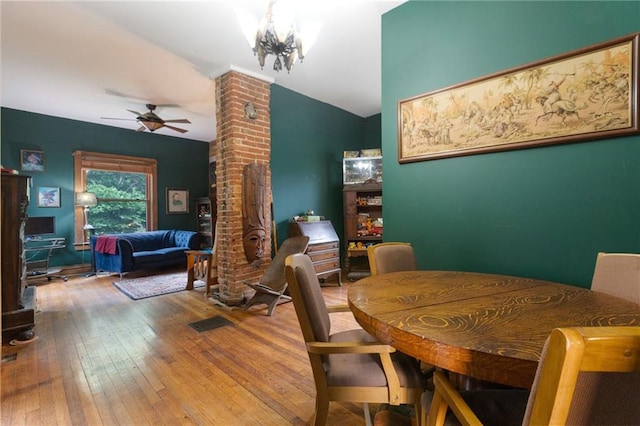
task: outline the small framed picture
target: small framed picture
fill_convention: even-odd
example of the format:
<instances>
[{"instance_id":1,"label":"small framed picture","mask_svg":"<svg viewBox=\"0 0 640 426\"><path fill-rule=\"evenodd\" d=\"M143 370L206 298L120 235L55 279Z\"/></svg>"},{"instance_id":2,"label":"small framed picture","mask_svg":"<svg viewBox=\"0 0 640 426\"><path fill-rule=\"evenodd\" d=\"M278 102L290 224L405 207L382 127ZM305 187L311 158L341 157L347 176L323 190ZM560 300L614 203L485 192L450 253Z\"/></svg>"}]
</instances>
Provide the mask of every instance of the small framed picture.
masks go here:
<instances>
[{"instance_id":1,"label":"small framed picture","mask_svg":"<svg viewBox=\"0 0 640 426\"><path fill-rule=\"evenodd\" d=\"M20 151L21 169L23 171L31 171L44 172L45 168L45 157L43 151L23 150Z\"/></svg>"},{"instance_id":2,"label":"small framed picture","mask_svg":"<svg viewBox=\"0 0 640 426\"><path fill-rule=\"evenodd\" d=\"M189 194L188 190L184 189L175 189L167 188L167 214L185 214L189 213Z\"/></svg>"},{"instance_id":3,"label":"small framed picture","mask_svg":"<svg viewBox=\"0 0 640 426\"><path fill-rule=\"evenodd\" d=\"M57 208L61 206L60 199L60 187L37 187L37 197L38 207L53 208Z\"/></svg>"}]
</instances>

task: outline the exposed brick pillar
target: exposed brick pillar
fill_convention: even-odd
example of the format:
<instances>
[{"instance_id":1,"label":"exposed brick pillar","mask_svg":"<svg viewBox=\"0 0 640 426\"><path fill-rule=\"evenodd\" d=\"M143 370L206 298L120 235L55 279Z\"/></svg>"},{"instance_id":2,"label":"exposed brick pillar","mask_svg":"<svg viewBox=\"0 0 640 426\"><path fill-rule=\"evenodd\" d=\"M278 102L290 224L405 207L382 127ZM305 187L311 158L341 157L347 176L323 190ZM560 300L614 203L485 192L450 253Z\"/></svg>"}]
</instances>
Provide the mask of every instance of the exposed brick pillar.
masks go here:
<instances>
[{"instance_id":1,"label":"exposed brick pillar","mask_svg":"<svg viewBox=\"0 0 640 426\"><path fill-rule=\"evenodd\" d=\"M235 71L231 71L215 79L216 99L217 139L215 143L217 190L216 194L218 221L218 278L220 289L217 298L228 306L241 305L245 292L249 290L242 280L257 282L270 262L271 256L271 219L268 205L267 232L267 241L263 263L257 267L249 265L244 252L242 238L243 231L242 212L243 190L242 186L244 166L251 163L265 164L267 168L266 186L268 203L272 202L270 164L270 83ZM251 119L245 114L245 106L252 102L257 112L257 118Z\"/></svg>"}]
</instances>

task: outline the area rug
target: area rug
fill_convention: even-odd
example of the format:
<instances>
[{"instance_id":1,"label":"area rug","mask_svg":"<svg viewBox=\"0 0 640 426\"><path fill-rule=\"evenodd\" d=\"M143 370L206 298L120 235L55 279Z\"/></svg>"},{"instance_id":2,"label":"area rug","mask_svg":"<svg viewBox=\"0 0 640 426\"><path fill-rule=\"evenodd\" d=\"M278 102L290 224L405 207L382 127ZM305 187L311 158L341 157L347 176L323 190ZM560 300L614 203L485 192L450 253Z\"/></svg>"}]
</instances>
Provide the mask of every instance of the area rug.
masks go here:
<instances>
[{"instance_id":1,"label":"area rug","mask_svg":"<svg viewBox=\"0 0 640 426\"><path fill-rule=\"evenodd\" d=\"M195 322L189 324L190 327L199 332L207 331L224 326L231 325L234 323L221 316L215 316L210 318Z\"/></svg>"},{"instance_id":2,"label":"area rug","mask_svg":"<svg viewBox=\"0 0 640 426\"><path fill-rule=\"evenodd\" d=\"M140 277L129 279L124 279L120 281L114 281L113 285L133 300L137 300L182 291L186 289L187 279L187 272L173 273L158 275ZM204 283L200 281L194 281L194 288L204 287Z\"/></svg>"}]
</instances>

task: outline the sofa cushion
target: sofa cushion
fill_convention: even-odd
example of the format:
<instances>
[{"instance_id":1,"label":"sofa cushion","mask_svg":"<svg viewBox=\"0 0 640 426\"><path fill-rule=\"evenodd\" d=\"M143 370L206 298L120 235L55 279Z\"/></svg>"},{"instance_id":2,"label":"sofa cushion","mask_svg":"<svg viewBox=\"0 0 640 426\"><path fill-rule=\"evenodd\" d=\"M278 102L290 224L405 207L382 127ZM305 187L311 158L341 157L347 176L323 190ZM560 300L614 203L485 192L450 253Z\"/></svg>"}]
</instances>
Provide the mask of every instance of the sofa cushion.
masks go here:
<instances>
[{"instance_id":1,"label":"sofa cushion","mask_svg":"<svg viewBox=\"0 0 640 426\"><path fill-rule=\"evenodd\" d=\"M194 239L194 231L174 230L173 233L173 245L177 247L187 248L192 249L196 249L200 248L200 238L197 233Z\"/></svg>"},{"instance_id":2,"label":"sofa cushion","mask_svg":"<svg viewBox=\"0 0 640 426\"><path fill-rule=\"evenodd\" d=\"M161 248L171 247L174 246L173 235L175 231L169 230L160 230L158 231L151 231L136 233L121 234L117 236L121 239L125 239L130 242L134 252L150 251L154 251Z\"/></svg>"},{"instance_id":3,"label":"sofa cushion","mask_svg":"<svg viewBox=\"0 0 640 426\"><path fill-rule=\"evenodd\" d=\"M186 259L185 251L185 247L171 247L149 251L133 252L133 262L137 265L148 263L161 262L166 262L170 263L174 259Z\"/></svg>"}]
</instances>

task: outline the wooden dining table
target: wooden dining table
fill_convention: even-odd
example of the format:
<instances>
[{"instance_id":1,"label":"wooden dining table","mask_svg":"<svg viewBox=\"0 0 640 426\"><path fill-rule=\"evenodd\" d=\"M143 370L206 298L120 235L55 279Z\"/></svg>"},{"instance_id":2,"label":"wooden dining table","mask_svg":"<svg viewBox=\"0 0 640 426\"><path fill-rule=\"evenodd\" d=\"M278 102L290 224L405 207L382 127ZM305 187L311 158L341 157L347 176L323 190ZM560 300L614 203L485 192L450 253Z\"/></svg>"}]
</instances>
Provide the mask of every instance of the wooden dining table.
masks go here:
<instances>
[{"instance_id":1,"label":"wooden dining table","mask_svg":"<svg viewBox=\"0 0 640 426\"><path fill-rule=\"evenodd\" d=\"M351 284L348 291L348 303L358 323L380 341L429 364L473 378L516 387L531 388L544 343L552 330L557 327L590 326L640 326L640 304L575 286L528 278L468 272L444 271L409 271L374 275Z\"/></svg>"}]
</instances>

